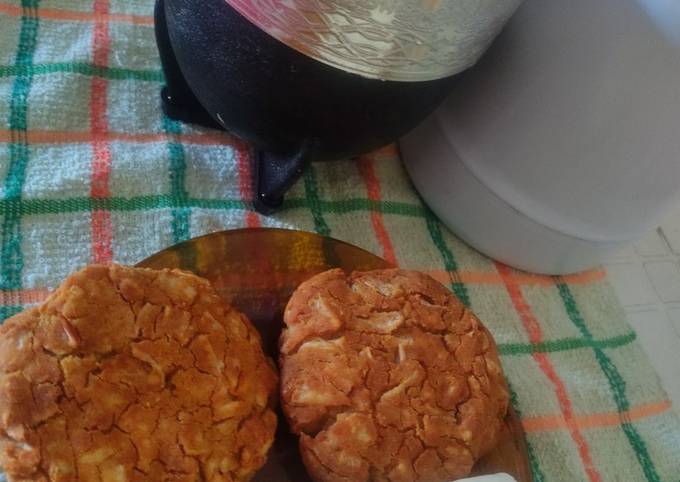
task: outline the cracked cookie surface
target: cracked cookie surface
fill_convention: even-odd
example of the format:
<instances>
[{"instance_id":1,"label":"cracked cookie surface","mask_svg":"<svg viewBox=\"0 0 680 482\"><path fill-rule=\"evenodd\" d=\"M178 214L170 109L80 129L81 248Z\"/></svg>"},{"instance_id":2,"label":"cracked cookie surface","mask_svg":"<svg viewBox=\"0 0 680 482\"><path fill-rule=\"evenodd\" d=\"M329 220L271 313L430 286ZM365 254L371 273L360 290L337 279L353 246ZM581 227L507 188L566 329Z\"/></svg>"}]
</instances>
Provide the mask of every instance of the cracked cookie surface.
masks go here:
<instances>
[{"instance_id":1,"label":"cracked cookie surface","mask_svg":"<svg viewBox=\"0 0 680 482\"><path fill-rule=\"evenodd\" d=\"M110 267L92 266L73 274L40 306L18 314L0 327L0 463L11 481L72 482L109 482L174 481L232 482L248 480L263 463L273 440L277 420L272 408L276 398L277 376L270 360L263 355L259 335L246 318L223 302L207 280L182 271L136 269L115 265Z\"/></svg>"},{"instance_id":2,"label":"cracked cookie surface","mask_svg":"<svg viewBox=\"0 0 680 482\"><path fill-rule=\"evenodd\" d=\"M441 482L468 475L475 461L494 447L508 407L509 395L493 339L475 316L441 284L421 273L394 269L354 273L348 276L340 270L327 271L303 283L292 296L284 313L285 327L280 339L281 401L293 432L300 435L300 450L309 473L317 482L406 481Z\"/></svg>"}]
</instances>

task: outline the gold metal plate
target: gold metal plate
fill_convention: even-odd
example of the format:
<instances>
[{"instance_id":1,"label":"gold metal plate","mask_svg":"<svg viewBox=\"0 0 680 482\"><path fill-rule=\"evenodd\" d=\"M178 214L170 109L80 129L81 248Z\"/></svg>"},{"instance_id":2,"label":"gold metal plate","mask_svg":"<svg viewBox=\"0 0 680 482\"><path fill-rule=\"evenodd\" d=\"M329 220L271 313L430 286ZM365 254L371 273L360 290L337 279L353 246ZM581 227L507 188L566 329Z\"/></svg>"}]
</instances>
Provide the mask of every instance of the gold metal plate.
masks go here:
<instances>
[{"instance_id":1,"label":"gold metal plate","mask_svg":"<svg viewBox=\"0 0 680 482\"><path fill-rule=\"evenodd\" d=\"M318 273L338 267L346 271L379 269L391 267L386 261L358 247L330 238L306 232L267 228L224 231L193 239L166 249L140 262L137 266L157 269L176 268L187 270L208 279L224 299L250 318L261 334L265 350L274 360L278 360L278 339L282 326L283 309L292 293L301 282ZM497 448L476 465L474 475L504 472L514 476L520 482L531 482L532 478L521 423L512 409L506 421L502 438ZM274 445L269 454L267 463L254 478L254 482L304 482L309 481L299 456L296 437L289 433L285 419L279 412L279 427Z\"/></svg>"}]
</instances>

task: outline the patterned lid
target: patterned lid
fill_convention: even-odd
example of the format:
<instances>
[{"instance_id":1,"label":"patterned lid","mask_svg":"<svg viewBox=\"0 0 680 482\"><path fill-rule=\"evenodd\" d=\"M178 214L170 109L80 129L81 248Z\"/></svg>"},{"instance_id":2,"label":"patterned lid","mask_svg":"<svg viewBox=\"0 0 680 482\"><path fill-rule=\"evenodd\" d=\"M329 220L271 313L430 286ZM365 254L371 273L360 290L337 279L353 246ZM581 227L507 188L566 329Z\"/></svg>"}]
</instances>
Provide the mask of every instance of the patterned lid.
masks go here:
<instances>
[{"instance_id":1,"label":"patterned lid","mask_svg":"<svg viewBox=\"0 0 680 482\"><path fill-rule=\"evenodd\" d=\"M522 0L224 0L263 31L302 53L329 65L370 78L400 81L426 81L453 75L474 64L483 53Z\"/></svg>"}]
</instances>

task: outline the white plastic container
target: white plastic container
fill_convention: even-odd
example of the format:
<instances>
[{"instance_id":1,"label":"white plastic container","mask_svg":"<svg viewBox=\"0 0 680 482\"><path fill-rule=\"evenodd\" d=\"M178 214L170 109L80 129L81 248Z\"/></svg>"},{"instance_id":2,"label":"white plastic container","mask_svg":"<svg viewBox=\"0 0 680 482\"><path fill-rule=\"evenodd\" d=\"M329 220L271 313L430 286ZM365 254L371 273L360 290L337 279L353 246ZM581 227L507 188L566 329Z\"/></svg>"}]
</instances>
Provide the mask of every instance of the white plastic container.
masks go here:
<instances>
[{"instance_id":1,"label":"white plastic container","mask_svg":"<svg viewBox=\"0 0 680 482\"><path fill-rule=\"evenodd\" d=\"M664 212L680 200L680 1L668 0L526 0L478 66L464 74L449 100L431 117L401 142L404 160L417 189L436 214L460 236L481 251L508 264L531 271L554 274L573 272L596 266L608 252L623 247L656 227Z\"/></svg>"}]
</instances>

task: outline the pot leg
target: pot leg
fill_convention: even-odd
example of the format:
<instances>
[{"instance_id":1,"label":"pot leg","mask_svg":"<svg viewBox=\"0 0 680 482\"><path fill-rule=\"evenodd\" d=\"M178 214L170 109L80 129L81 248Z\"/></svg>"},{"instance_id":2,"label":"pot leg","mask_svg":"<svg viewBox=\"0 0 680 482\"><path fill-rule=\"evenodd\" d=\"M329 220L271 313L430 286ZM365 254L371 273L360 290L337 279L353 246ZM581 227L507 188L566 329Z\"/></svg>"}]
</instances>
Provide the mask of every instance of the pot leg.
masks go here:
<instances>
[{"instance_id":1,"label":"pot leg","mask_svg":"<svg viewBox=\"0 0 680 482\"><path fill-rule=\"evenodd\" d=\"M155 32L156 40L166 84L161 91L162 108L165 115L175 120L188 123L196 124L215 129L223 129L221 125L204 109L191 90L183 76L172 49L165 15L164 0L156 0L154 12Z\"/></svg>"},{"instance_id":2,"label":"pot leg","mask_svg":"<svg viewBox=\"0 0 680 482\"><path fill-rule=\"evenodd\" d=\"M316 141L305 141L297 151L291 154L283 155L270 152L257 150L253 159L254 165L254 189L255 193L254 206L257 211L263 214L271 214L280 208L283 203L284 195L295 182L299 179L307 165L311 161L315 151Z\"/></svg>"}]
</instances>

